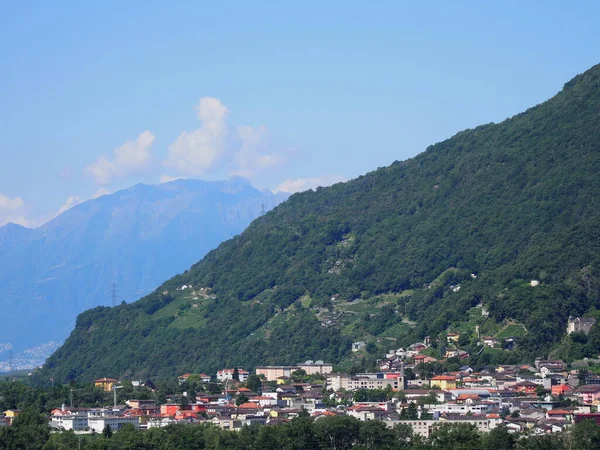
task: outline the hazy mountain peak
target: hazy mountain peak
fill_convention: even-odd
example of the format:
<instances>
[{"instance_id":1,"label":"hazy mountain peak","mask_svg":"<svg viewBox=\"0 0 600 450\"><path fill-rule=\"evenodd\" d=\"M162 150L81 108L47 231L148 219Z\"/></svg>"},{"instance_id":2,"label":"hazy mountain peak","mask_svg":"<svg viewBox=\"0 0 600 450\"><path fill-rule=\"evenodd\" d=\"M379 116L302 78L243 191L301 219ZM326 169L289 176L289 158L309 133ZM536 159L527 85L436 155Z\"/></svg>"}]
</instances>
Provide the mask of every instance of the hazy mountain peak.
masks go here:
<instances>
[{"instance_id":1,"label":"hazy mountain peak","mask_svg":"<svg viewBox=\"0 0 600 450\"><path fill-rule=\"evenodd\" d=\"M267 211L286 198L260 192L240 176L226 181L181 180L155 185L139 184L74 206L38 229L31 230L16 224L8 224L0 228L0 305L9 323L0 328L0 342L13 342L15 347L36 345L52 339L63 339L73 326L75 315L89 307L112 304L111 285L115 283L118 290L116 302L135 300L169 277L184 270L221 242L239 233L253 220L261 214L262 204Z\"/></svg>"}]
</instances>

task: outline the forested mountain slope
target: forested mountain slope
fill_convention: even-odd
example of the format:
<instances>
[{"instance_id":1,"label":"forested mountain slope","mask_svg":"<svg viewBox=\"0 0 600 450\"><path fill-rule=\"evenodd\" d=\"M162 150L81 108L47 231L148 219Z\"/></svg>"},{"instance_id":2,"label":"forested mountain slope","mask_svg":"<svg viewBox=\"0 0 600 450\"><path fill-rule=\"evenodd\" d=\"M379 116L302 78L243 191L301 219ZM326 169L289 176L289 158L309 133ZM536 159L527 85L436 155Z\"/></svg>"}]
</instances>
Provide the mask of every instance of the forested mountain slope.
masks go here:
<instances>
[{"instance_id":1,"label":"forested mountain slope","mask_svg":"<svg viewBox=\"0 0 600 450\"><path fill-rule=\"evenodd\" d=\"M600 214L600 65L571 80L554 98L498 124L489 124L462 132L431 147L417 157L382 168L348 182L297 194L252 224L240 235L224 243L185 273L170 280L139 302L114 308L97 308L81 314L67 343L49 359L44 374L66 380L74 377L171 375L183 371L213 371L225 365L250 368L258 364L295 363L304 358L340 361L349 354L351 341L367 333L375 339L390 338L399 343L441 332L462 320L469 309L482 303L496 322L509 318L523 322L529 333L518 341L520 350L533 354L547 351L563 335L568 315L580 315L599 304ZM378 313L359 315L353 324L339 317L322 320L341 301L366 302L374 297L384 299ZM191 283L192 290L175 290ZM533 279L541 281L538 287L530 286ZM408 321L416 321L415 327L403 326ZM381 348L395 345L385 340Z\"/></svg>"}]
</instances>

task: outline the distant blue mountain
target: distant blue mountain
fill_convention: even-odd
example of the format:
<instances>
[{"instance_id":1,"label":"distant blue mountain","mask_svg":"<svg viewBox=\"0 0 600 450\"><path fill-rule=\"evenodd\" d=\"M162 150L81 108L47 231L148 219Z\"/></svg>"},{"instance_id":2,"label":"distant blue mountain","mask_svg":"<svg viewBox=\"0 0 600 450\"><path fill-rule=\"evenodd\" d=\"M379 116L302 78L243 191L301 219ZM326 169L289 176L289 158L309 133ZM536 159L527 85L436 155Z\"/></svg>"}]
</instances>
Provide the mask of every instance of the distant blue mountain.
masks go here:
<instances>
[{"instance_id":1,"label":"distant blue mountain","mask_svg":"<svg viewBox=\"0 0 600 450\"><path fill-rule=\"evenodd\" d=\"M113 282L116 288L115 300L130 302L150 292L163 281L188 268L220 243L243 231L263 210L268 211L287 198L288 194L256 190L245 179L235 178L228 181L211 182L187 179L156 185L139 185L77 205L36 230L11 224L0 227L0 344L12 344L13 350L18 351L53 340L63 340L71 331L78 313L98 305L111 305Z\"/></svg>"}]
</instances>

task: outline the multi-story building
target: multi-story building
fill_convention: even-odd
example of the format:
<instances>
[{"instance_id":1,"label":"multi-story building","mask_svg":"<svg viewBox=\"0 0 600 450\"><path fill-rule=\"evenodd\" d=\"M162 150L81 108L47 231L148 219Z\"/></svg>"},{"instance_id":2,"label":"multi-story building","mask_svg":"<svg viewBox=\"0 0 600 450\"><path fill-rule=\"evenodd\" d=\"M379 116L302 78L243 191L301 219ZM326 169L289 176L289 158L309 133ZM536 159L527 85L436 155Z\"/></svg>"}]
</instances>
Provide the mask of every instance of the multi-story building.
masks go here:
<instances>
[{"instance_id":1,"label":"multi-story building","mask_svg":"<svg viewBox=\"0 0 600 450\"><path fill-rule=\"evenodd\" d=\"M316 374L327 374L333 372L333 364L325 363L320 360L314 361L316 362L311 361L307 361L298 365L298 369L303 370L309 375Z\"/></svg>"},{"instance_id":2,"label":"multi-story building","mask_svg":"<svg viewBox=\"0 0 600 450\"><path fill-rule=\"evenodd\" d=\"M103 417L96 417L88 419L88 426L90 431L94 431L98 433L102 432L105 428L108 425L112 431L116 431L123 427L125 424L129 424L133 425L135 429L139 429L139 417L123 416L107 416Z\"/></svg>"},{"instance_id":3,"label":"multi-story building","mask_svg":"<svg viewBox=\"0 0 600 450\"><path fill-rule=\"evenodd\" d=\"M256 375L263 375L267 381L275 381L281 377L290 377L293 371L299 370L297 366L288 366L281 365L277 366L262 366L256 368Z\"/></svg>"},{"instance_id":4,"label":"multi-story building","mask_svg":"<svg viewBox=\"0 0 600 450\"><path fill-rule=\"evenodd\" d=\"M233 379L234 375L236 369L224 369L217 372L217 379L222 382L228 381ZM248 378L249 372L243 369L237 369L238 374L238 378L240 382L245 382Z\"/></svg>"},{"instance_id":5,"label":"multi-story building","mask_svg":"<svg viewBox=\"0 0 600 450\"><path fill-rule=\"evenodd\" d=\"M345 374L329 374L327 377L327 388L334 391L345 390L352 391L360 389L386 389L389 385L392 389L399 390L404 390L406 387L404 376L398 373L388 373L381 372L377 373L364 373L353 376Z\"/></svg>"},{"instance_id":6,"label":"multi-story building","mask_svg":"<svg viewBox=\"0 0 600 450\"><path fill-rule=\"evenodd\" d=\"M85 430L88 426L88 417L85 415L75 414L70 415L55 415L51 417L50 427L65 430L81 431Z\"/></svg>"}]
</instances>

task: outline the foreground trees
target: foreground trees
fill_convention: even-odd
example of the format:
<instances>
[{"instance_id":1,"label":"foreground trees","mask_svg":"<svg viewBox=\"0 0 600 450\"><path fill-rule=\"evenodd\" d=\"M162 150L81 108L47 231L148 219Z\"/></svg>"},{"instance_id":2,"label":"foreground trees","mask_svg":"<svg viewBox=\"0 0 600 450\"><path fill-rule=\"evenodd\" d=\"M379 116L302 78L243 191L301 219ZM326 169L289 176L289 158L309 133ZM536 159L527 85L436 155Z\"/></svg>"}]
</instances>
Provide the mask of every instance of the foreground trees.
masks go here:
<instances>
[{"instance_id":1,"label":"foreground trees","mask_svg":"<svg viewBox=\"0 0 600 450\"><path fill-rule=\"evenodd\" d=\"M482 434L472 425L464 423L440 423L432 430L429 440L415 434L409 425L399 424L389 429L384 422L378 421L361 422L350 416L299 417L281 425L244 427L238 431L224 430L212 425L173 425L163 428L138 431L128 425L117 431L80 436L72 432L50 433L45 417L33 411L23 411L12 427L0 428L0 450L20 450L24 449L65 450L77 449L102 450L156 450L219 450L223 449L240 450L357 450L434 449L539 450L583 450L600 448L600 427L590 420L573 426L572 431L568 433L538 436L520 436L510 433L505 427L499 427L486 434Z\"/></svg>"}]
</instances>

